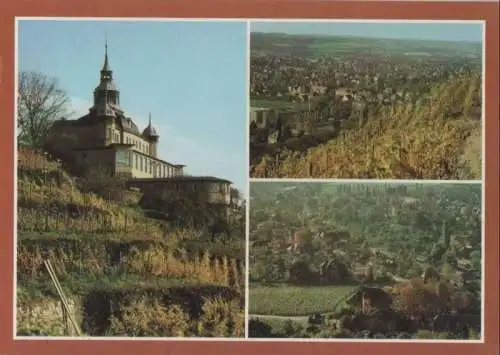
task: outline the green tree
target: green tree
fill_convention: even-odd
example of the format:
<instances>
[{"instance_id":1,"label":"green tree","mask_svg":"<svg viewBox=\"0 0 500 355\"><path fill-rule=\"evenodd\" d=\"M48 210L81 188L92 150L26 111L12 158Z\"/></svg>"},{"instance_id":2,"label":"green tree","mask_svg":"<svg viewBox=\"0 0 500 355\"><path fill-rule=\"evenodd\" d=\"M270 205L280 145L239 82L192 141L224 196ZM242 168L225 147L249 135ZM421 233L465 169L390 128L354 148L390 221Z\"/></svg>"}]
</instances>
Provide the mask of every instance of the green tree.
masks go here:
<instances>
[{"instance_id":1,"label":"green tree","mask_svg":"<svg viewBox=\"0 0 500 355\"><path fill-rule=\"evenodd\" d=\"M470 253L470 258L472 265L473 268L476 269L481 269L481 253L479 250L475 250Z\"/></svg>"}]
</instances>

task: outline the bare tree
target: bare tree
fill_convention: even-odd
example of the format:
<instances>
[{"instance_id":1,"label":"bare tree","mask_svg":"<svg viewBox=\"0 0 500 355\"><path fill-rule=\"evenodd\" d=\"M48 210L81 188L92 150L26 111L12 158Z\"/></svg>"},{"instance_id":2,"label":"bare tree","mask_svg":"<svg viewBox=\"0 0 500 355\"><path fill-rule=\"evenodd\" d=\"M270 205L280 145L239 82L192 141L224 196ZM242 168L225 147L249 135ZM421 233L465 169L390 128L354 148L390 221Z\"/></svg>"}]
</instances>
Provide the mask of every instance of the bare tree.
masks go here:
<instances>
[{"instance_id":1,"label":"bare tree","mask_svg":"<svg viewBox=\"0 0 500 355\"><path fill-rule=\"evenodd\" d=\"M20 144L27 145L34 147L40 147L48 134L52 124L55 120L67 113L68 105L70 101L65 91L59 87L57 79L49 77L42 73L34 72L21 72L19 75L18 90L18 118L17 122L18 128L18 141Z\"/></svg>"}]
</instances>

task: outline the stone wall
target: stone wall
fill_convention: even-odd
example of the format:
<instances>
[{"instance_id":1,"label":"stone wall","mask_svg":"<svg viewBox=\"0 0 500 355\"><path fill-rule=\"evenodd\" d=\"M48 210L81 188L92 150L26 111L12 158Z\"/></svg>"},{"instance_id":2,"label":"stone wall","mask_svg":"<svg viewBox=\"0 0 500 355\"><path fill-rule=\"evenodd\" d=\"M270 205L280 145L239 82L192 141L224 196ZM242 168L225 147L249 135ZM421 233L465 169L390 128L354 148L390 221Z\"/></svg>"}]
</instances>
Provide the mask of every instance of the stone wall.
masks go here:
<instances>
[{"instance_id":1,"label":"stone wall","mask_svg":"<svg viewBox=\"0 0 500 355\"><path fill-rule=\"evenodd\" d=\"M18 301L17 308L17 336L27 335L54 336L77 336L69 317L67 319L67 325L64 319L62 305L60 300L48 298L36 301ZM78 298L68 299L71 314L79 327L81 327L82 315L81 301Z\"/></svg>"},{"instance_id":2,"label":"stone wall","mask_svg":"<svg viewBox=\"0 0 500 355\"><path fill-rule=\"evenodd\" d=\"M230 201L230 187L229 183L198 180L180 180L180 181L164 179L159 179L155 180L133 180L131 183L132 186L138 187L145 196L170 196L178 193L179 195L185 194L191 196L195 194L200 199L207 203L229 205Z\"/></svg>"}]
</instances>

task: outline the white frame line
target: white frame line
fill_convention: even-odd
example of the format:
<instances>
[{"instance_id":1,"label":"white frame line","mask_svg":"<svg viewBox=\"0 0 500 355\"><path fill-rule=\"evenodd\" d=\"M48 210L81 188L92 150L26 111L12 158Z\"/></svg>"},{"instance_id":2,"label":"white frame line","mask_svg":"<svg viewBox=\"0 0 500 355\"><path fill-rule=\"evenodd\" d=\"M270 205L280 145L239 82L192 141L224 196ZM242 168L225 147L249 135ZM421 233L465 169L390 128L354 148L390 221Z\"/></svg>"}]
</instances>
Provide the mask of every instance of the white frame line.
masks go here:
<instances>
[{"instance_id":1,"label":"white frame line","mask_svg":"<svg viewBox=\"0 0 500 355\"><path fill-rule=\"evenodd\" d=\"M484 343L484 300L485 268L484 264L485 238L485 227L484 223L485 215L484 207L485 199L484 181L485 173L485 97L486 28L484 20L427 20L381 19L340 19L336 18L326 19L291 19L249 18L166 18L146 17L139 18L127 17L123 18L115 17L44 17L21 16L15 17L14 72L14 84L15 88L14 105L14 195L13 207L14 211L13 221L14 227L13 298L13 340L43 340L56 341L60 340L93 341L186 341L263 342L323 342L334 343L339 342L352 343L462 343ZM483 127L482 136L482 179L462 181L439 180L381 180L388 183L449 183L460 184L481 183L482 187L482 274L482 319L481 340L459 340L455 341L439 340L363 339L306 339L290 338L282 339L252 338L248 338L249 258L249 221L250 187L251 182L277 181L284 182L305 182L309 181L320 182L332 182L332 179L247 179L246 218L246 233L245 274L246 281L245 296L245 338L194 338L174 337L170 338L146 337L137 338L127 337L56 337L34 336L17 336L17 196L17 123L18 57L19 21L74 21L125 22L129 21L138 22L246 22L248 37L251 31L250 26L252 22L307 22L374 23L444 23L481 24L483 33L482 52L482 120ZM250 111L249 87L250 69L247 64L247 140L249 128L248 124ZM344 179L336 179L335 182L347 182L380 183L380 180ZM250 40L247 36L247 63L250 59ZM247 141L247 162L249 158L249 145Z\"/></svg>"},{"instance_id":2,"label":"white frame line","mask_svg":"<svg viewBox=\"0 0 500 355\"><path fill-rule=\"evenodd\" d=\"M245 125L246 135L245 139L247 156L246 157L246 161L247 181L246 188L245 233L246 233L245 238L245 339L249 340L249 321L248 317L249 313L249 264L250 260L249 249L250 239L249 241L250 229L250 178L249 180L250 172L249 168L250 164L250 147L248 143L250 132L249 122L250 110L250 75L251 77L250 68L250 22L246 21L246 29L247 33L246 40L247 61L246 66L246 94L247 92L246 103L247 103Z\"/></svg>"}]
</instances>

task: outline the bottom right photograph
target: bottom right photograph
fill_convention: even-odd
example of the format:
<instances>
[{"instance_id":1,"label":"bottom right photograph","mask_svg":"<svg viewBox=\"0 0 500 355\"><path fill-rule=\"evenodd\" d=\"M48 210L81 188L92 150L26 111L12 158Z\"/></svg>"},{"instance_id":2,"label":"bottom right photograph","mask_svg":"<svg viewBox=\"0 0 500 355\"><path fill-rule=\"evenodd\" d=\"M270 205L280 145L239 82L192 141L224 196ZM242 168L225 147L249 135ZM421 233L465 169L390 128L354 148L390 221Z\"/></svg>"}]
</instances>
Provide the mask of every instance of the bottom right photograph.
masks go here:
<instances>
[{"instance_id":1,"label":"bottom right photograph","mask_svg":"<svg viewBox=\"0 0 500 355\"><path fill-rule=\"evenodd\" d=\"M440 182L342 182L274 181L251 181L249 204L249 264L248 335L252 338L339 338L382 339L481 340L482 314L482 184Z\"/></svg>"}]
</instances>

